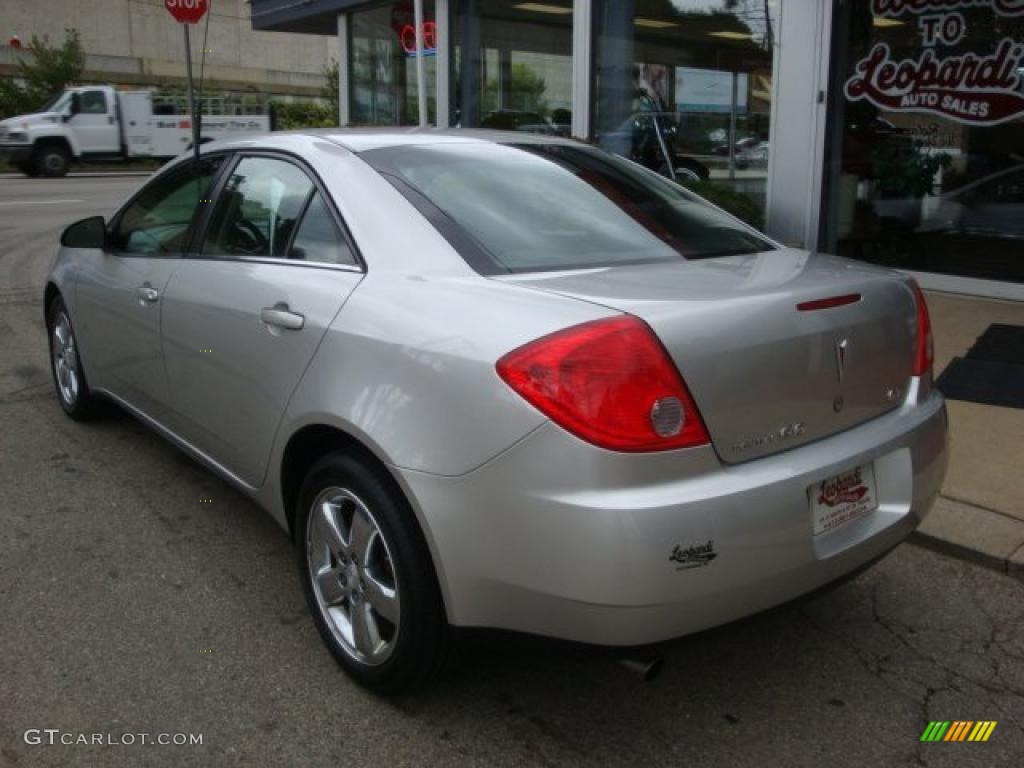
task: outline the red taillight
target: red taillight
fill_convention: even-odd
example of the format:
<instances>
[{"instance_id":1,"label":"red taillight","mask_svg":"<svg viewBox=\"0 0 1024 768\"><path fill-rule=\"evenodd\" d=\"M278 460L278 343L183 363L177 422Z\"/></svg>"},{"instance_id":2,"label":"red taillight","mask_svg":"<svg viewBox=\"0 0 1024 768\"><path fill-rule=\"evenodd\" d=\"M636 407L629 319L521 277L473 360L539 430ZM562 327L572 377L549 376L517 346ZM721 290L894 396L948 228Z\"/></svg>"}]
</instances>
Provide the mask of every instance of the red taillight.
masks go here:
<instances>
[{"instance_id":1,"label":"red taillight","mask_svg":"<svg viewBox=\"0 0 1024 768\"><path fill-rule=\"evenodd\" d=\"M926 374L931 374L934 360L934 346L932 330L929 312L925 298L922 291L915 281L911 281L916 307L917 326L916 347L913 371L913 376L922 376Z\"/></svg>"},{"instance_id":2,"label":"red taillight","mask_svg":"<svg viewBox=\"0 0 1024 768\"><path fill-rule=\"evenodd\" d=\"M626 452L663 451L709 443L706 428L684 382L667 353L648 326L636 318L625 316L581 324L536 340L505 355L496 365L498 374L512 389L559 425L584 440L607 449Z\"/></svg>"}]
</instances>

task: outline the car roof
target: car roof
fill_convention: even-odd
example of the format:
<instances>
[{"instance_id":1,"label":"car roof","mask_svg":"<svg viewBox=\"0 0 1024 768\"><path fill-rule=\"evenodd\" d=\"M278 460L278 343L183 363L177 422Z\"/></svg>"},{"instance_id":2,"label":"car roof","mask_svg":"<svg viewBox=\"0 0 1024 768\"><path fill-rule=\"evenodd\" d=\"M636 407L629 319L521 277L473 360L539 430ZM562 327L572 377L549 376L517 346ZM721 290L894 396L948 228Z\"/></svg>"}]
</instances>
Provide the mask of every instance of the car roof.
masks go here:
<instances>
[{"instance_id":1,"label":"car roof","mask_svg":"<svg viewBox=\"0 0 1024 768\"><path fill-rule=\"evenodd\" d=\"M270 147L274 146L276 137L303 136L329 141L355 153L396 146L415 146L465 143L520 144L577 144L575 140L549 135L524 132L481 129L400 127L379 127L375 128L335 128L274 132L261 135L248 135L234 139L228 138L204 145L204 149L229 150L235 148L252 148L261 144Z\"/></svg>"}]
</instances>

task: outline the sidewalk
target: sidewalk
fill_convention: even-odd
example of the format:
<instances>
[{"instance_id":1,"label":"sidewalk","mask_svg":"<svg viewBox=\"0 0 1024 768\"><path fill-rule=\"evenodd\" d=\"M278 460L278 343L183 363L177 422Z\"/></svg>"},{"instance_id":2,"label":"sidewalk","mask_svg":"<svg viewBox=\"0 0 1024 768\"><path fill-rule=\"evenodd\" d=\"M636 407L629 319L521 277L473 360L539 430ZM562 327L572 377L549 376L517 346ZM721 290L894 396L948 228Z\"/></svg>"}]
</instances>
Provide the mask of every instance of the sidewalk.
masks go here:
<instances>
[{"instance_id":1,"label":"sidewalk","mask_svg":"<svg viewBox=\"0 0 1024 768\"><path fill-rule=\"evenodd\" d=\"M950 463L946 481L933 509L912 539L920 544L1024 577L1024 410L986 405L947 399L950 422ZM962 356L991 323L1024 325L1024 303L1000 301L929 292L928 299L935 335L935 376L939 376L953 357Z\"/></svg>"}]
</instances>

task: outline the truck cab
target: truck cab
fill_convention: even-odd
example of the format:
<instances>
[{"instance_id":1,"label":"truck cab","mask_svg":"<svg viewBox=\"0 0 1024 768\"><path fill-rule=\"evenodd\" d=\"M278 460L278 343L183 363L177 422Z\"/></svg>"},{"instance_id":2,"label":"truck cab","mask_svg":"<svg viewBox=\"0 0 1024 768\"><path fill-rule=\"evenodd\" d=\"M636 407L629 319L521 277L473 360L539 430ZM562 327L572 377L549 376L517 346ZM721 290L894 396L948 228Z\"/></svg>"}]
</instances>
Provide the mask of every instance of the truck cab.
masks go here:
<instances>
[{"instance_id":1,"label":"truck cab","mask_svg":"<svg viewBox=\"0 0 1024 768\"><path fill-rule=\"evenodd\" d=\"M0 122L0 154L28 175L49 176L61 176L65 174L71 161L123 156L122 134L118 113L118 98L115 89L109 86L86 86L65 89L37 112L19 116Z\"/></svg>"}]
</instances>

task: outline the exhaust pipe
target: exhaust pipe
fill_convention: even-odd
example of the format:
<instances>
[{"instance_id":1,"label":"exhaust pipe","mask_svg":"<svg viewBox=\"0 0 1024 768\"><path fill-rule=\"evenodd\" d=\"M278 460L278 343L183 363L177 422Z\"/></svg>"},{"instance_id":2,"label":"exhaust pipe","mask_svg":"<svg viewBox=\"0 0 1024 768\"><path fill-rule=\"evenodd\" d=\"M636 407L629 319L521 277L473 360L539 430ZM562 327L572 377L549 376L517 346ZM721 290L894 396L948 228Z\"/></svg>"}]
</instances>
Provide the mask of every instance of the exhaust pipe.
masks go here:
<instances>
[{"instance_id":1,"label":"exhaust pipe","mask_svg":"<svg viewBox=\"0 0 1024 768\"><path fill-rule=\"evenodd\" d=\"M653 657L633 658L623 658L619 659L619 663L627 669L636 674L645 682L651 682L659 675L665 662L661 656L651 656Z\"/></svg>"}]
</instances>

